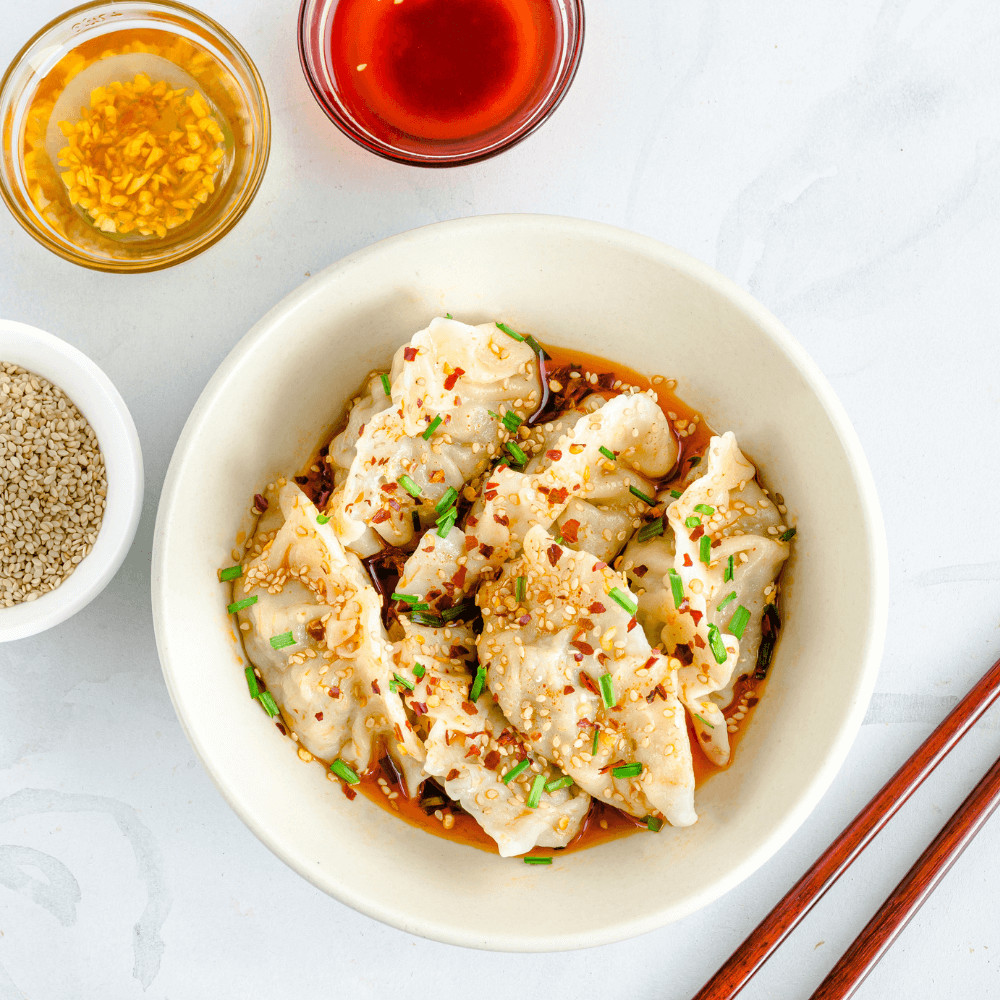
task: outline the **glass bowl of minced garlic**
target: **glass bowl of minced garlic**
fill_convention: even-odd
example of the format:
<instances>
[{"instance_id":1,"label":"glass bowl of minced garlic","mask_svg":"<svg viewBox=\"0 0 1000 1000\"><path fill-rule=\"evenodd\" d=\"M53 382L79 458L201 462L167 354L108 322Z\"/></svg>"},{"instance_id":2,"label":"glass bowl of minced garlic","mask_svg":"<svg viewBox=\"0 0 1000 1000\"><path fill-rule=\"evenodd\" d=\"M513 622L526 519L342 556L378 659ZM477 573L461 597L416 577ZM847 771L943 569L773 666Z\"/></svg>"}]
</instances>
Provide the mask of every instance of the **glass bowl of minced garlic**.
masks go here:
<instances>
[{"instance_id":1,"label":"glass bowl of minced garlic","mask_svg":"<svg viewBox=\"0 0 1000 1000\"><path fill-rule=\"evenodd\" d=\"M238 42L216 22L186 6L166 0L112 4L101 1L78 7L43 27L16 56L0 83L0 120L3 128L0 193L13 215L34 238L64 259L95 269L116 272L152 271L187 260L216 242L235 225L252 202L266 167L270 143L270 118L264 86L253 63Z\"/></svg>"}]
</instances>

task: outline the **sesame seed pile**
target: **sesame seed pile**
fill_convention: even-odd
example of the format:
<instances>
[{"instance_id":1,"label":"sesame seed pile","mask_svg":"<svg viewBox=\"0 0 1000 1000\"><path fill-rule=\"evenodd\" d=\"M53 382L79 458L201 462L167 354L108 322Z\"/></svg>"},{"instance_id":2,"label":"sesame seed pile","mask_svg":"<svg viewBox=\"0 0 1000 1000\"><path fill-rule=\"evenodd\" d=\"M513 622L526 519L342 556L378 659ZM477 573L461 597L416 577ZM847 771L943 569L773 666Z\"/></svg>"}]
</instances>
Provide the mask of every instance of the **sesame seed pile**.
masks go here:
<instances>
[{"instance_id":1,"label":"sesame seed pile","mask_svg":"<svg viewBox=\"0 0 1000 1000\"><path fill-rule=\"evenodd\" d=\"M106 503L107 485L105 466L94 430L62 389L14 364L0 362L0 606L9 607L34 600L61 585L90 551L98 535Z\"/></svg>"}]
</instances>

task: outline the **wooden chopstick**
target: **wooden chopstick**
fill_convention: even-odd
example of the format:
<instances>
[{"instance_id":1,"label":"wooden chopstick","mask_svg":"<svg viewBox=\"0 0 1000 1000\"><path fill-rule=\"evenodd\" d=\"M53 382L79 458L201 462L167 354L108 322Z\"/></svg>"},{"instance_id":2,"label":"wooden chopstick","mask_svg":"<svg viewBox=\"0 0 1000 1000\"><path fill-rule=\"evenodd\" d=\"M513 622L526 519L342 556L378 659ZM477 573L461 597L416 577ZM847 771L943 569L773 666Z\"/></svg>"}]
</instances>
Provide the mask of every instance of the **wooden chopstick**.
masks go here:
<instances>
[{"instance_id":1,"label":"wooden chopstick","mask_svg":"<svg viewBox=\"0 0 1000 1000\"><path fill-rule=\"evenodd\" d=\"M813 994L810 1000L845 1000L853 996L864 980L947 873L951 867L1000 804L1000 760L999 758L895 889Z\"/></svg>"},{"instance_id":2,"label":"wooden chopstick","mask_svg":"<svg viewBox=\"0 0 1000 1000\"><path fill-rule=\"evenodd\" d=\"M834 883L849 867L898 810L1000 695L1000 664L998 660L842 832L825 852L744 941L692 1000L722 1000L736 996L787 936Z\"/></svg>"}]
</instances>

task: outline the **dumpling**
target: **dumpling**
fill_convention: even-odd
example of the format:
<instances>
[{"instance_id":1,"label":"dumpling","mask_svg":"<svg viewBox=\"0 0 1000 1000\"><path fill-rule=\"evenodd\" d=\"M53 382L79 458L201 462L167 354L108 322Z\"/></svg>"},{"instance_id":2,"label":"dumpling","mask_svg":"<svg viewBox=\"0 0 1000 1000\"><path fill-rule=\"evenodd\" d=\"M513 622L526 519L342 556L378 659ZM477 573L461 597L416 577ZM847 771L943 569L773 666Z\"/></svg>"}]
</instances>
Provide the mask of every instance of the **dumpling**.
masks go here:
<instances>
[{"instance_id":1,"label":"dumpling","mask_svg":"<svg viewBox=\"0 0 1000 1000\"><path fill-rule=\"evenodd\" d=\"M543 528L535 525L525 534L523 556L506 565L500 579L483 585L477 599L484 616L484 629L478 640L480 662L487 668L490 687L502 710L541 757L556 764L594 797L638 817L659 813L675 826L695 823L693 766L683 710L676 694L677 660L655 653L631 614L617 602L634 602L622 577L592 555L559 546Z\"/></svg>"},{"instance_id":2,"label":"dumpling","mask_svg":"<svg viewBox=\"0 0 1000 1000\"><path fill-rule=\"evenodd\" d=\"M268 506L247 549L252 555L234 589L234 600L255 596L255 603L238 611L245 651L304 747L322 760L342 759L360 773L366 770L382 744L412 780L414 763L424 760L423 745L413 732L400 695L392 690L393 672L392 652L380 620L380 600L357 557L345 551L329 525L317 523L318 510L295 484L279 482L279 490L267 493Z\"/></svg>"},{"instance_id":3,"label":"dumpling","mask_svg":"<svg viewBox=\"0 0 1000 1000\"><path fill-rule=\"evenodd\" d=\"M475 702L470 701L476 664L475 639L470 626L459 625L436 629L404 621L405 638L394 647L401 674L415 687L405 697L427 750L423 773L437 779L451 799L458 802L496 842L502 857L520 855L536 847L565 847L578 833L589 807L590 797L574 784L542 795L537 805L529 805L532 785L540 778L545 784L563 777L559 771L537 758L500 711L485 684ZM529 766L507 784L502 776L521 760L528 760Z\"/></svg>"},{"instance_id":4,"label":"dumpling","mask_svg":"<svg viewBox=\"0 0 1000 1000\"><path fill-rule=\"evenodd\" d=\"M388 409L392 404L391 395L386 392L383 377L388 382L388 376L377 373L370 376L364 392L352 401L345 429L333 438L328 449L328 460L333 472L335 486L339 487L345 480L356 456L356 446L363 432L374 416Z\"/></svg>"},{"instance_id":5,"label":"dumpling","mask_svg":"<svg viewBox=\"0 0 1000 1000\"><path fill-rule=\"evenodd\" d=\"M457 490L483 473L497 457L510 432L501 419L512 412L520 421L536 409L540 394L537 354L525 343L514 340L491 324L472 327L453 320L436 319L395 354L391 372L392 406L369 419L356 444L356 453L344 481L327 508L337 532L348 547L363 539L368 525L392 545L407 545L414 535L413 512L424 526L435 519L434 505L450 488Z\"/></svg>"}]
</instances>

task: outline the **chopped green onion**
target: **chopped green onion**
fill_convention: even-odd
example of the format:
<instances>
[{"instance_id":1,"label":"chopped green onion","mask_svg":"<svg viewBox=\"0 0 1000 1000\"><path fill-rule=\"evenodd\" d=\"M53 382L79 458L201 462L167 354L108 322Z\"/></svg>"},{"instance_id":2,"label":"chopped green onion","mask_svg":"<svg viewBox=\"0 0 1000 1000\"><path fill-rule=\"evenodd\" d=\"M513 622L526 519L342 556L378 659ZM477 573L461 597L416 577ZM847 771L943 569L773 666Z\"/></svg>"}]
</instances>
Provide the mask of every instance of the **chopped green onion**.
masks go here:
<instances>
[{"instance_id":1,"label":"chopped green onion","mask_svg":"<svg viewBox=\"0 0 1000 1000\"><path fill-rule=\"evenodd\" d=\"M718 664L725 664L727 657L727 651L721 638L721 634L717 626L711 624L708 629L709 640L709 644L715 659Z\"/></svg>"},{"instance_id":2,"label":"chopped green onion","mask_svg":"<svg viewBox=\"0 0 1000 1000\"><path fill-rule=\"evenodd\" d=\"M563 775L562 777L553 780L545 784L544 788L547 793L552 793L573 784L573 780L570 776Z\"/></svg>"},{"instance_id":3,"label":"chopped green onion","mask_svg":"<svg viewBox=\"0 0 1000 1000\"><path fill-rule=\"evenodd\" d=\"M486 668L480 665L477 669L476 676L471 687L469 698L473 704L478 700L482 693L486 678Z\"/></svg>"},{"instance_id":4,"label":"chopped green onion","mask_svg":"<svg viewBox=\"0 0 1000 1000\"><path fill-rule=\"evenodd\" d=\"M415 662L412 671L414 675L418 680L423 678L426 672L426 670L424 666L418 662Z\"/></svg>"},{"instance_id":5,"label":"chopped green onion","mask_svg":"<svg viewBox=\"0 0 1000 1000\"><path fill-rule=\"evenodd\" d=\"M422 492L421 488L416 484L410 476L403 474L398 479L398 484L408 493L414 497L420 496Z\"/></svg>"},{"instance_id":6,"label":"chopped green onion","mask_svg":"<svg viewBox=\"0 0 1000 1000\"><path fill-rule=\"evenodd\" d=\"M265 691L260 694L258 699L271 718L275 717L279 711L271 692Z\"/></svg>"},{"instance_id":7,"label":"chopped green onion","mask_svg":"<svg viewBox=\"0 0 1000 1000\"><path fill-rule=\"evenodd\" d=\"M735 591L733 591L721 602L719 604L717 610L721 611L731 602L736 599L737 595Z\"/></svg>"},{"instance_id":8,"label":"chopped green onion","mask_svg":"<svg viewBox=\"0 0 1000 1000\"><path fill-rule=\"evenodd\" d=\"M396 682L411 691L415 690L415 684L408 679L394 672L393 677Z\"/></svg>"},{"instance_id":9,"label":"chopped green onion","mask_svg":"<svg viewBox=\"0 0 1000 1000\"><path fill-rule=\"evenodd\" d=\"M327 515L321 513L317 515L316 520L318 524L323 525L330 521L330 517Z\"/></svg>"},{"instance_id":10,"label":"chopped green onion","mask_svg":"<svg viewBox=\"0 0 1000 1000\"><path fill-rule=\"evenodd\" d=\"M392 592L391 599L395 601L401 601L411 605L413 605L421 603L421 598L417 596L396 592Z\"/></svg>"},{"instance_id":11,"label":"chopped green onion","mask_svg":"<svg viewBox=\"0 0 1000 1000\"><path fill-rule=\"evenodd\" d=\"M679 608L684 599L684 592L683 581L678 571L671 566L668 571L675 608Z\"/></svg>"},{"instance_id":12,"label":"chopped green onion","mask_svg":"<svg viewBox=\"0 0 1000 1000\"><path fill-rule=\"evenodd\" d=\"M555 542L560 545L565 545L565 542L560 532L557 531L556 535L554 537Z\"/></svg>"},{"instance_id":13,"label":"chopped green onion","mask_svg":"<svg viewBox=\"0 0 1000 1000\"><path fill-rule=\"evenodd\" d=\"M635 777L641 774L643 769L643 764L639 762L635 762L613 768L611 773L614 778L628 778Z\"/></svg>"},{"instance_id":14,"label":"chopped green onion","mask_svg":"<svg viewBox=\"0 0 1000 1000\"><path fill-rule=\"evenodd\" d=\"M662 827L662 822L659 818L652 816L648 816L646 819L646 825L648 830L655 833L660 831Z\"/></svg>"},{"instance_id":15,"label":"chopped green onion","mask_svg":"<svg viewBox=\"0 0 1000 1000\"><path fill-rule=\"evenodd\" d=\"M700 714L695 713L693 717L700 721L709 728L714 730L715 726L707 722L707 720L703 718Z\"/></svg>"},{"instance_id":16,"label":"chopped green onion","mask_svg":"<svg viewBox=\"0 0 1000 1000\"><path fill-rule=\"evenodd\" d=\"M453 507L438 519L437 524L437 535L441 538L445 538L456 524L457 518L457 510Z\"/></svg>"},{"instance_id":17,"label":"chopped green onion","mask_svg":"<svg viewBox=\"0 0 1000 1000\"><path fill-rule=\"evenodd\" d=\"M786 542L790 540L796 533L797 530L794 526L781 533L778 537L780 541Z\"/></svg>"},{"instance_id":18,"label":"chopped green onion","mask_svg":"<svg viewBox=\"0 0 1000 1000\"><path fill-rule=\"evenodd\" d=\"M526 589L526 576L517 576L515 583L515 598L518 603L520 603L524 601Z\"/></svg>"},{"instance_id":19,"label":"chopped green onion","mask_svg":"<svg viewBox=\"0 0 1000 1000\"><path fill-rule=\"evenodd\" d=\"M435 628L441 628L444 624L443 619L435 615L426 614L422 611L414 611L410 617L411 622L422 625Z\"/></svg>"},{"instance_id":20,"label":"chopped green onion","mask_svg":"<svg viewBox=\"0 0 1000 1000\"><path fill-rule=\"evenodd\" d=\"M701 537L699 547L699 561L708 566L711 562L711 536L706 534Z\"/></svg>"},{"instance_id":21,"label":"chopped green onion","mask_svg":"<svg viewBox=\"0 0 1000 1000\"><path fill-rule=\"evenodd\" d=\"M502 422L509 432L515 433L523 421L514 411L507 411L502 418Z\"/></svg>"},{"instance_id":22,"label":"chopped green onion","mask_svg":"<svg viewBox=\"0 0 1000 1000\"><path fill-rule=\"evenodd\" d=\"M691 515L686 519L684 523L687 528L693 529L701 525L701 518L695 515Z\"/></svg>"},{"instance_id":23,"label":"chopped green onion","mask_svg":"<svg viewBox=\"0 0 1000 1000\"><path fill-rule=\"evenodd\" d=\"M540 802L542 793L545 786L546 780L544 774L537 774L533 780L530 792L526 802L526 806L533 809L537 808Z\"/></svg>"},{"instance_id":24,"label":"chopped green onion","mask_svg":"<svg viewBox=\"0 0 1000 1000\"><path fill-rule=\"evenodd\" d=\"M258 599L258 595L253 595L233 603L227 606L227 614L233 614L257 603Z\"/></svg>"},{"instance_id":25,"label":"chopped green onion","mask_svg":"<svg viewBox=\"0 0 1000 1000\"><path fill-rule=\"evenodd\" d=\"M449 311L449 313L446 313L446 318L449 319L453 319L452 315Z\"/></svg>"},{"instance_id":26,"label":"chopped green onion","mask_svg":"<svg viewBox=\"0 0 1000 1000\"><path fill-rule=\"evenodd\" d=\"M231 580L236 579L242 576L242 567L238 565L218 570L218 577L221 582L227 582Z\"/></svg>"},{"instance_id":27,"label":"chopped green onion","mask_svg":"<svg viewBox=\"0 0 1000 1000\"><path fill-rule=\"evenodd\" d=\"M664 519L662 516L642 527L638 533L638 542L644 542L654 537L662 535L665 527Z\"/></svg>"},{"instance_id":28,"label":"chopped green onion","mask_svg":"<svg viewBox=\"0 0 1000 1000\"><path fill-rule=\"evenodd\" d=\"M549 856L525 856L523 860L525 864L534 865L552 865L553 858Z\"/></svg>"},{"instance_id":29,"label":"chopped green onion","mask_svg":"<svg viewBox=\"0 0 1000 1000\"><path fill-rule=\"evenodd\" d=\"M527 462L527 456L519 446L515 442L507 441L505 447L518 465L525 465Z\"/></svg>"},{"instance_id":30,"label":"chopped green onion","mask_svg":"<svg viewBox=\"0 0 1000 1000\"><path fill-rule=\"evenodd\" d=\"M729 555L727 565L724 575L724 582L731 582L734 578L734 555Z\"/></svg>"},{"instance_id":31,"label":"chopped green onion","mask_svg":"<svg viewBox=\"0 0 1000 1000\"><path fill-rule=\"evenodd\" d=\"M270 645L277 650L295 644L296 641L291 630L270 638Z\"/></svg>"},{"instance_id":32,"label":"chopped green onion","mask_svg":"<svg viewBox=\"0 0 1000 1000\"><path fill-rule=\"evenodd\" d=\"M330 771L349 784L356 784L360 782L360 778L354 770L343 761L338 759L333 762L330 766Z\"/></svg>"},{"instance_id":33,"label":"chopped green onion","mask_svg":"<svg viewBox=\"0 0 1000 1000\"><path fill-rule=\"evenodd\" d=\"M435 505L435 511L440 514L444 512L455 503L458 498L458 491L453 487L449 486L445 493Z\"/></svg>"},{"instance_id":34,"label":"chopped green onion","mask_svg":"<svg viewBox=\"0 0 1000 1000\"><path fill-rule=\"evenodd\" d=\"M675 489L670 491L670 496L675 499L682 497L682 492Z\"/></svg>"},{"instance_id":35,"label":"chopped green onion","mask_svg":"<svg viewBox=\"0 0 1000 1000\"><path fill-rule=\"evenodd\" d=\"M593 737L591 754L595 758L599 749L599 745L600 729L595 725L594 735Z\"/></svg>"},{"instance_id":36,"label":"chopped green onion","mask_svg":"<svg viewBox=\"0 0 1000 1000\"><path fill-rule=\"evenodd\" d=\"M253 667L248 666L245 670L245 674L250 694L252 698L257 698L261 695L261 690L255 673Z\"/></svg>"},{"instance_id":37,"label":"chopped green onion","mask_svg":"<svg viewBox=\"0 0 1000 1000\"><path fill-rule=\"evenodd\" d=\"M501 419L500 415L490 410L487 410L488 415L494 418L495 419L499 420Z\"/></svg>"},{"instance_id":38,"label":"chopped green onion","mask_svg":"<svg viewBox=\"0 0 1000 1000\"><path fill-rule=\"evenodd\" d=\"M741 604L732 616L729 623L728 630L732 634L738 639L742 639L746 627L749 622L751 615L750 611Z\"/></svg>"},{"instance_id":39,"label":"chopped green onion","mask_svg":"<svg viewBox=\"0 0 1000 1000\"><path fill-rule=\"evenodd\" d=\"M525 335L525 342L544 360L550 360L550 356L538 342L530 335Z\"/></svg>"},{"instance_id":40,"label":"chopped green onion","mask_svg":"<svg viewBox=\"0 0 1000 1000\"><path fill-rule=\"evenodd\" d=\"M389 689L391 693L398 693L398 682L394 679L390 680Z\"/></svg>"},{"instance_id":41,"label":"chopped green onion","mask_svg":"<svg viewBox=\"0 0 1000 1000\"><path fill-rule=\"evenodd\" d=\"M515 765L501 779L504 783L509 785L509 783L525 771L530 765L530 761L526 758Z\"/></svg>"},{"instance_id":42,"label":"chopped green onion","mask_svg":"<svg viewBox=\"0 0 1000 1000\"><path fill-rule=\"evenodd\" d=\"M421 436L425 441L429 441L437 427L442 423L443 417L439 414L434 417Z\"/></svg>"},{"instance_id":43,"label":"chopped green onion","mask_svg":"<svg viewBox=\"0 0 1000 1000\"><path fill-rule=\"evenodd\" d=\"M499 321L494 325L503 332L517 341L524 342L524 337L512 329L506 324Z\"/></svg>"},{"instance_id":44,"label":"chopped green onion","mask_svg":"<svg viewBox=\"0 0 1000 1000\"><path fill-rule=\"evenodd\" d=\"M599 450L602 455L611 461L616 461L617 457L613 451L604 446L600 446Z\"/></svg>"},{"instance_id":45,"label":"chopped green onion","mask_svg":"<svg viewBox=\"0 0 1000 1000\"><path fill-rule=\"evenodd\" d=\"M616 702L611 673L607 673L599 676L599 685L604 706L609 709L615 706Z\"/></svg>"},{"instance_id":46,"label":"chopped green onion","mask_svg":"<svg viewBox=\"0 0 1000 1000\"><path fill-rule=\"evenodd\" d=\"M695 512L706 515L713 515L715 512L715 508L709 505L703 504L698 504L693 508Z\"/></svg>"},{"instance_id":47,"label":"chopped green onion","mask_svg":"<svg viewBox=\"0 0 1000 1000\"><path fill-rule=\"evenodd\" d=\"M629 489L631 494L642 500L650 506L654 506L655 502L654 498L650 497L635 487L630 486Z\"/></svg>"},{"instance_id":48,"label":"chopped green onion","mask_svg":"<svg viewBox=\"0 0 1000 1000\"><path fill-rule=\"evenodd\" d=\"M443 611L441 614L442 619L447 622L468 616L474 616L476 612L476 606L473 600L466 600Z\"/></svg>"},{"instance_id":49,"label":"chopped green onion","mask_svg":"<svg viewBox=\"0 0 1000 1000\"><path fill-rule=\"evenodd\" d=\"M385 395L391 396L391 387L389 379L386 374L381 374L380 377L382 385Z\"/></svg>"},{"instance_id":50,"label":"chopped green onion","mask_svg":"<svg viewBox=\"0 0 1000 1000\"><path fill-rule=\"evenodd\" d=\"M688 460L692 468L698 465L701 461L701 456L695 456Z\"/></svg>"},{"instance_id":51,"label":"chopped green onion","mask_svg":"<svg viewBox=\"0 0 1000 1000\"><path fill-rule=\"evenodd\" d=\"M609 596L625 610L631 615L634 616L638 607L637 602L627 593L619 588L615 587L609 591Z\"/></svg>"}]
</instances>

